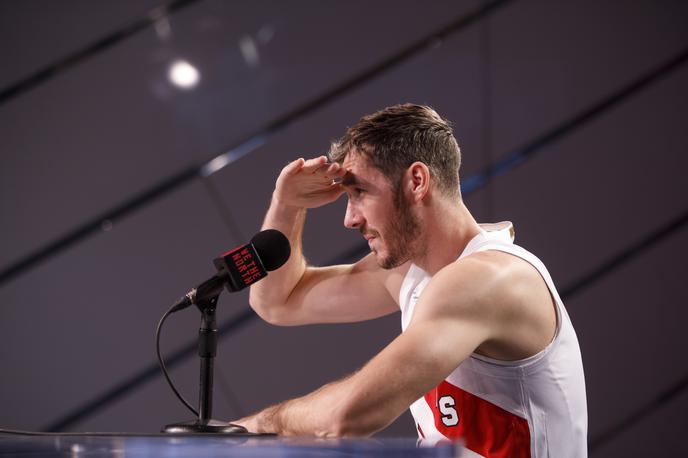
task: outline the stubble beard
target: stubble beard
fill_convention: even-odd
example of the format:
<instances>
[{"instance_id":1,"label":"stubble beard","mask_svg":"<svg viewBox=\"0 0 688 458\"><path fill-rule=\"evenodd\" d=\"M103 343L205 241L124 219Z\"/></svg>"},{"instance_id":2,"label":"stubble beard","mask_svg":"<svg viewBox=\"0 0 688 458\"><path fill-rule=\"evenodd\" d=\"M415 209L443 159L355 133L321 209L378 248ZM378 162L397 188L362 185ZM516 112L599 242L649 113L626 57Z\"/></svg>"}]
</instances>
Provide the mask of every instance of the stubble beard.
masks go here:
<instances>
[{"instance_id":1,"label":"stubble beard","mask_svg":"<svg viewBox=\"0 0 688 458\"><path fill-rule=\"evenodd\" d=\"M387 250L386 256L382 258L378 258L378 265L382 268L387 270L395 268L414 258L421 248L420 246L421 224L420 219L412 213L411 209L400 190L397 190L394 200L395 211L390 222L385 229Z\"/></svg>"}]
</instances>

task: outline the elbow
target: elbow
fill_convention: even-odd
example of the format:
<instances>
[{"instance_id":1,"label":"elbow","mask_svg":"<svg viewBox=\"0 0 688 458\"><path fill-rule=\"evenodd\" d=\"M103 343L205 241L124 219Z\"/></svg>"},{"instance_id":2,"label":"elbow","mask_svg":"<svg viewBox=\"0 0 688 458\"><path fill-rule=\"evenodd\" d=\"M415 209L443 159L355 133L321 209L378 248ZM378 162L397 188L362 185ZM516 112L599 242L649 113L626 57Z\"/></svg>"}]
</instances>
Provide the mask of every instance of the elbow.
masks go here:
<instances>
[{"instance_id":1,"label":"elbow","mask_svg":"<svg viewBox=\"0 0 688 458\"><path fill-rule=\"evenodd\" d=\"M266 301L262 300L258 295L254 293L252 288L249 295L249 304L251 307L261 319L273 325L280 325L280 323L282 318L278 312L277 314L274 305L271 307L267 306Z\"/></svg>"},{"instance_id":2,"label":"elbow","mask_svg":"<svg viewBox=\"0 0 688 458\"><path fill-rule=\"evenodd\" d=\"M268 298L262 297L259 293L255 292L253 286L249 293L249 304L259 317L266 322L272 325L279 326L287 326L292 324L287 320L290 314L286 313L286 304L272 298Z\"/></svg>"},{"instance_id":3,"label":"elbow","mask_svg":"<svg viewBox=\"0 0 688 458\"><path fill-rule=\"evenodd\" d=\"M276 281L271 282L266 280L252 285L249 289L249 303L251 307L262 319L270 324L280 326L292 326L306 323L301 319L299 312L301 308L300 300L293 300L293 295L305 273L305 266L299 277L292 279L294 281L285 281L276 276Z\"/></svg>"}]
</instances>

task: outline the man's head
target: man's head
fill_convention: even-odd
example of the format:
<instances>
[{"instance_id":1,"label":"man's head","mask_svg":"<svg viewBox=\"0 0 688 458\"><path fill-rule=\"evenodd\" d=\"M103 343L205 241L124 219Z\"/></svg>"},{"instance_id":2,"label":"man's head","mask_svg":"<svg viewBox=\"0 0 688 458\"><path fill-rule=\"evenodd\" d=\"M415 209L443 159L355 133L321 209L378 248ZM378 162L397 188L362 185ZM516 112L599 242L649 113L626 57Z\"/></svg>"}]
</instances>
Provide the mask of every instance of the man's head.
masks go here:
<instances>
[{"instance_id":1,"label":"man's head","mask_svg":"<svg viewBox=\"0 0 688 458\"><path fill-rule=\"evenodd\" d=\"M429 186L435 189L438 195L451 200L460 200L458 171L460 164L460 151L449 124L429 107L407 104L390 107L364 117L355 125L349 128L341 140L333 144L330 153L331 160L343 164L348 173L343 182L349 195L345 226L360 230L366 238L381 267L388 269L396 267L417 256L424 250L422 238L423 225L402 188L403 180L417 169L429 177Z\"/></svg>"},{"instance_id":2,"label":"man's head","mask_svg":"<svg viewBox=\"0 0 688 458\"><path fill-rule=\"evenodd\" d=\"M452 131L450 123L442 118L430 107L411 104L403 104L390 107L363 117L353 126L348 128L344 136L338 141L332 144L330 155L331 161L342 163L348 154L359 154L366 158L374 167L381 171L396 189L403 174L415 162L422 162L429 168L434 184L440 192L449 197L460 198L459 179L459 170L461 159L460 150Z\"/></svg>"}]
</instances>

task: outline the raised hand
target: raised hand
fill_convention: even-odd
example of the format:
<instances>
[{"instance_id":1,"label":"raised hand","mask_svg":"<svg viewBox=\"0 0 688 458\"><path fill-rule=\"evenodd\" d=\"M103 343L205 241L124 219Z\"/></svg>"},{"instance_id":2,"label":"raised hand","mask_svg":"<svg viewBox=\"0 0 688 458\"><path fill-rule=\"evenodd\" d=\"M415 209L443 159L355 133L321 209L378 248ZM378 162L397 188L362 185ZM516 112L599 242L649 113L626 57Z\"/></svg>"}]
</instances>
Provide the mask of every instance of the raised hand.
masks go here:
<instances>
[{"instance_id":1,"label":"raised hand","mask_svg":"<svg viewBox=\"0 0 688 458\"><path fill-rule=\"evenodd\" d=\"M345 174L345 170L337 163L328 163L325 155L315 158L305 160L301 157L285 166L277 179L274 197L281 205L300 208L316 208L335 201L344 191L342 187L338 182Z\"/></svg>"}]
</instances>

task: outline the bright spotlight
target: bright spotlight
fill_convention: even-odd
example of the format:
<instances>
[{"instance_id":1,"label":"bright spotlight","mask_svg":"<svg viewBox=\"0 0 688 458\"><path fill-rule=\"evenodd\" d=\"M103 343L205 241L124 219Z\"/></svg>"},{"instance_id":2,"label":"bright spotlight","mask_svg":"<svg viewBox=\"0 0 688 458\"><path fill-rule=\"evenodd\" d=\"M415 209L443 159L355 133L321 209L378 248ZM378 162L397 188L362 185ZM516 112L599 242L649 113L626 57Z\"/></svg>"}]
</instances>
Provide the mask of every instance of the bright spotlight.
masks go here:
<instances>
[{"instance_id":1,"label":"bright spotlight","mask_svg":"<svg viewBox=\"0 0 688 458\"><path fill-rule=\"evenodd\" d=\"M192 65L188 62L183 60L175 60L170 66L168 76L171 82L176 86L183 89L191 89L198 84L200 77L199 71Z\"/></svg>"}]
</instances>

